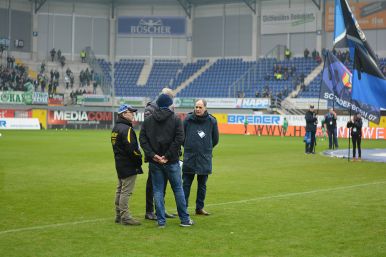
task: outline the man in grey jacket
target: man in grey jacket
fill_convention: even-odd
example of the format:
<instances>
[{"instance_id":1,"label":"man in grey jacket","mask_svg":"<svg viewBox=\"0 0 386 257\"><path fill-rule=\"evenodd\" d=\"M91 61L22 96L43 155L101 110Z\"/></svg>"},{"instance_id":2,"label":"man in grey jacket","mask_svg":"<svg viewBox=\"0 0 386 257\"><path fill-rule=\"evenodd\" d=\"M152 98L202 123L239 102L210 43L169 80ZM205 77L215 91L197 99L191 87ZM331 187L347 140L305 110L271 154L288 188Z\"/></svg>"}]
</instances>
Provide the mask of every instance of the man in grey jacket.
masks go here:
<instances>
[{"instance_id":1,"label":"man in grey jacket","mask_svg":"<svg viewBox=\"0 0 386 257\"><path fill-rule=\"evenodd\" d=\"M203 99L198 99L195 104L195 108L194 112L188 114L184 121L185 141L184 139L183 178L183 186L186 202L188 204L191 186L195 176L197 173L198 188L197 186L196 211L196 215L209 215L211 214L204 210L204 203L206 195L206 184L208 177L208 175L212 173L212 152L214 147L218 144L219 138L218 126L215 117L207 113L207 102Z\"/></svg>"}]
</instances>

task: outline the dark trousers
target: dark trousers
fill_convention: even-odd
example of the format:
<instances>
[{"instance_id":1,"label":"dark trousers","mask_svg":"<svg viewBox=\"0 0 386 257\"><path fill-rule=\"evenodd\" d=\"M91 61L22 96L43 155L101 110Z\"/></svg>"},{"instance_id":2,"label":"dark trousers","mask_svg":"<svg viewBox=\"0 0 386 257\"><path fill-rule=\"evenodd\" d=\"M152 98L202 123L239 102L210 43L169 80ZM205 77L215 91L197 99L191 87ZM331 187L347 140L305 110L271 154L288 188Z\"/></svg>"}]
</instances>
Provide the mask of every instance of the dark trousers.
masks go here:
<instances>
[{"instance_id":1,"label":"dark trousers","mask_svg":"<svg viewBox=\"0 0 386 257\"><path fill-rule=\"evenodd\" d=\"M352 136L353 150L353 158L357 157L356 156L356 148L358 148L358 157L361 158L361 137L359 136Z\"/></svg>"},{"instance_id":2,"label":"dark trousers","mask_svg":"<svg viewBox=\"0 0 386 257\"><path fill-rule=\"evenodd\" d=\"M329 128L327 129L329 141L329 149L336 148L338 148L337 130L337 129L338 128Z\"/></svg>"},{"instance_id":3,"label":"dark trousers","mask_svg":"<svg viewBox=\"0 0 386 257\"><path fill-rule=\"evenodd\" d=\"M197 188L196 205L196 210L200 210L204 208L204 203L206 195L206 183L208 179L208 175L197 175L197 180L198 184ZM193 180L194 180L195 174L185 173L183 173L183 188L185 196L187 207L188 205L188 201Z\"/></svg>"},{"instance_id":4,"label":"dark trousers","mask_svg":"<svg viewBox=\"0 0 386 257\"><path fill-rule=\"evenodd\" d=\"M315 141L315 137L316 131L312 131L310 132L311 134L311 142L308 144L306 144L306 153L310 153L314 152Z\"/></svg>"},{"instance_id":5,"label":"dark trousers","mask_svg":"<svg viewBox=\"0 0 386 257\"><path fill-rule=\"evenodd\" d=\"M153 213L154 211L154 194L153 189L151 172L149 170L146 186L146 213ZM165 196L167 184L167 182L166 180L164 187L164 196Z\"/></svg>"}]
</instances>

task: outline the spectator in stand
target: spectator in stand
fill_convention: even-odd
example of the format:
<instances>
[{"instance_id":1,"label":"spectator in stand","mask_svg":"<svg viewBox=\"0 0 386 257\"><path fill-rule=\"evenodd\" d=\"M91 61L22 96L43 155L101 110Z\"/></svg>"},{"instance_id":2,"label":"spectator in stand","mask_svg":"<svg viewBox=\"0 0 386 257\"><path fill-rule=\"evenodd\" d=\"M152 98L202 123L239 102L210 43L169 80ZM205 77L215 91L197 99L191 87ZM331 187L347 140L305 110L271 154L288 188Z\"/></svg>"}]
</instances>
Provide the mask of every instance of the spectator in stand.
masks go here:
<instances>
[{"instance_id":1,"label":"spectator in stand","mask_svg":"<svg viewBox=\"0 0 386 257\"><path fill-rule=\"evenodd\" d=\"M45 72L45 64L46 66L45 61L43 61L41 65L41 67L40 72L43 73Z\"/></svg>"},{"instance_id":2,"label":"spectator in stand","mask_svg":"<svg viewBox=\"0 0 386 257\"><path fill-rule=\"evenodd\" d=\"M70 82L70 78L68 74L66 73L64 76L64 80L66 87L66 89L69 89Z\"/></svg>"},{"instance_id":3,"label":"spectator in stand","mask_svg":"<svg viewBox=\"0 0 386 257\"><path fill-rule=\"evenodd\" d=\"M309 52L308 48L305 48L304 53L304 58L306 58L307 59L309 55L310 52Z\"/></svg>"},{"instance_id":4,"label":"spectator in stand","mask_svg":"<svg viewBox=\"0 0 386 257\"><path fill-rule=\"evenodd\" d=\"M51 49L50 53L52 62L53 62L55 58L56 52L55 48Z\"/></svg>"},{"instance_id":5,"label":"spectator in stand","mask_svg":"<svg viewBox=\"0 0 386 257\"><path fill-rule=\"evenodd\" d=\"M2 44L0 44L0 58L4 57L3 56L3 53L5 49L5 46Z\"/></svg>"},{"instance_id":6,"label":"spectator in stand","mask_svg":"<svg viewBox=\"0 0 386 257\"><path fill-rule=\"evenodd\" d=\"M259 98L260 96L259 90L256 90L255 95L256 98Z\"/></svg>"},{"instance_id":7,"label":"spectator in stand","mask_svg":"<svg viewBox=\"0 0 386 257\"><path fill-rule=\"evenodd\" d=\"M97 81L94 80L93 83L93 94L96 94L97 92L97 85L98 87Z\"/></svg>"},{"instance_id":8,"label":"spectator in stand","mask_svg":"<svg viewBox=\"0 0 386 257\"><path fill-rule=\"evenodd\" d=\"M319 55L319 54L316 50L315 48L312 53L312 57L314 61L315 60L317 55Z\"/></svg>"},{"instance_id":9,"label":"spectator in stand","mask_svg":"<svg viewBox=\"0 0 386 257\"><path fill-rule=\"evenodd\" d=\"M61 63L62 69L65 65L65 60L66 60L65 56L62 55L59 59L60 65Z\"/></svg>"},{"instance_id":10,"label":"spectator in stand","mask_svg":"<svg viewBox=\"0 0 386 257\"><path fill-rule=\"evenodd\" d=\"M59 62L62 55L60 48L59 50L58 48L57 55L57 59Z\"/></svg>"},{"instance_id":11,"label":"spectator in stand","mask_svg":"<svg viewBox=\"0 0 386 257\"><path fill-rule=\"evenodd\" d=\"M86 59L86 51L85 50L81 50L80 55L80 56L82 63L85 63Z\"/></svg>"},{"instance_id":12,"label":"spectator in stand","mask_svg":"<svg viewBox=\"0 0 386 257\"><path fill-rule=\"evenodd\" d=\"M285 56L288 61L290 59L292 54L290 49L288 48L286 48L285 51Z\"/></svg>"},{"instance_id":13,"label":"spectator in stand","mask_svg":"<svg viewBox=\"0 0 386 257\"><path fill-rule=\"evenodd\" d=\"M73 89L74 83L74 75L71 71L70 78L70 83L71 89Z\"/></svg>"}]
</instances>

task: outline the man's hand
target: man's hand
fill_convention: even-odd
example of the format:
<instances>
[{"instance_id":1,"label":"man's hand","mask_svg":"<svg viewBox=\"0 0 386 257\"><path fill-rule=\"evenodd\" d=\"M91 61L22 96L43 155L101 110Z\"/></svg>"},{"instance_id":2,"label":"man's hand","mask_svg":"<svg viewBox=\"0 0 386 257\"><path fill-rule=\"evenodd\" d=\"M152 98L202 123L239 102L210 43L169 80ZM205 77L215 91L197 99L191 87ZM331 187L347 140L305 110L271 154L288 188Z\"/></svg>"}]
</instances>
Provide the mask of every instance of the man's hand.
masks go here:
<instances>
[{"instance_id":1,"label":"man's hand","mask_svg":"<svg viewBox=\"0 0 386 257\"><path fill-rule=\"evenodd\" d=\"M161 157L161 162L162 164L166 164L168 161L168 159L164 156Z\"/></svg>"},{"instance_id":2,"label":"man's hand","mask_svg":"<svg viewBox=\"0 0 386 257\"><path fill-rule=\"evenodd\" d=\"M157 155L154 155L152 159L154 159L152 160L158 163L162 164L161 161L162 161L162 157L156 154Z\"/></svg>"}]
</instances>

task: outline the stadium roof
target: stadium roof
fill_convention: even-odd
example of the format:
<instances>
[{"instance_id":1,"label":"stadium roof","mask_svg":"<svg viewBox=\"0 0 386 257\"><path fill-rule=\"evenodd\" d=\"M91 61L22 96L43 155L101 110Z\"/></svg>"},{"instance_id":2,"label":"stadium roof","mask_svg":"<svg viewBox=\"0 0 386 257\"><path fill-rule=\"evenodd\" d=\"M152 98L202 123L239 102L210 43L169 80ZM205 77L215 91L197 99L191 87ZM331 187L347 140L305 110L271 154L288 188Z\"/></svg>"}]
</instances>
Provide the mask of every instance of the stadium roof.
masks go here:
<instances>
[{"instance_id":1,"label":"stadium roof","mask_svg":"<svg viewBox=\"0 0 386 257\"><path fill-rule=\"evenodd\" d=\"M256 2L273 1L271 0L76 0L79 2L89 3L110 4L116 6L126 4L124 5L133 4L149 5L152 4L174 4L179 3L183 8L187 16L191 17L191 7L196 6L214 4L222 4L239 3L243 3L249 7L256 14ZM35 12L37 12L47 1L58 2L64 1L62 0L28 0L35 3ZM321 4L321 0L312 0L313 3L320 9ZM289 2L297 0L288 0Z\"/></svg>"}]
</instances>

